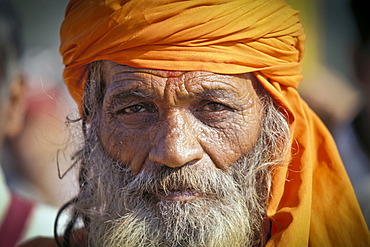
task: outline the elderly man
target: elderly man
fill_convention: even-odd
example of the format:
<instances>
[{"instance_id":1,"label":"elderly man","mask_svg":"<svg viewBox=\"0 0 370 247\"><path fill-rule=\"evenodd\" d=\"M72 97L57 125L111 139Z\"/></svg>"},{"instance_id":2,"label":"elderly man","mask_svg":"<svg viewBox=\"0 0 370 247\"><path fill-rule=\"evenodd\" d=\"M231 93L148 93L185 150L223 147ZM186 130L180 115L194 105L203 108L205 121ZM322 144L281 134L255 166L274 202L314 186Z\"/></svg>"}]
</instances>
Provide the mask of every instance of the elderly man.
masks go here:
<instances>
[{"instance_id":1,"label":"elderly man","mask_svg":"<svg viewBox=\"0 0 370 247\"><path fill-rule=\"evenodd\" d=\"M80 166L80 194L66 206L72 207L71 220L62 237L56 239L59 246L363 246L369 245L369 234L349 181L330 135L320 121L298 95L296 89L301 78L300 67L305 36L296 11L280 0L210 0L170 1L166 0L146 1L141 0L121 1L75 1L69 3L61 31L61 51L65 65L64 80L80 109L84 143L74 159ZM75 227L80 218L84 226L79 229Z\"/></svg>"}]
</instances>

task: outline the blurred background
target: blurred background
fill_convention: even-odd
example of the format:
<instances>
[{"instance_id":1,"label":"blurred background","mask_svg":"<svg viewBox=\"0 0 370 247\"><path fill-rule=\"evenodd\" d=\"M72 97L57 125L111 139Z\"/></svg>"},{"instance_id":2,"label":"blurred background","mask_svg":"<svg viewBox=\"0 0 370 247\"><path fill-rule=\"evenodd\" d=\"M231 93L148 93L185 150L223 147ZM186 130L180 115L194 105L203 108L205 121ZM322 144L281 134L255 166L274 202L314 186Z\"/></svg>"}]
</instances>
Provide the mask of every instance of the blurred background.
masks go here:
<instances>
[{"instance_id":1,"label":"blurred background","mask_svg":"<svg viewBox=\"0 0 370 247\"><path fill-rule=\"evenodd\" d=\"M76 106L66 91L62 81L62 62L58 52L59 40L59 30L67 0L12 0L21 19L21 28L24 47L21 63L26 83L26 106L23 130L14 138L6 140L3 167L9 188L29 198L59 207L76 193L76 171L72 170L62 179L58 178L58 162L60 173L67 171L71 164L68 159L69 151L66 147L70 140L70 133L65 124L65 116L78 117ZM341 154L369 225L370 219L370 173L368 135L370 125L362 124L364 141L359 141L354 122L363 110L369 96L368 92L359 85L359 79L355 72L355 54L359 47L363 47L351 11L349 0L287 0L294 8L298 9L307 33L306 51L303 63L304 77L299 89L303 97L320 116L333 134L338 144Z\"/></svg>"},{"instance_id":2,"label":"blurred background","mask_svg":"<svg viewBox=\"0 0 370 247\"><path fill-rule=\"evenodd\" d=\"M336 142L343 161L368 225L370 225L370 15L370 6L366 0L320 0L311 1L287 0L291 5L300 11L300 16L305 27L307 36L305 56L303 62L303 72L304 78L299 87L301 95L324 122L331 132Z\"/></svg>"},{"instance_id":3,"label":"blurred background","mask_svg":"<svg viewBox=\"0 0 370 247\"><path fill-rule=\"evenodd\" d=\"M23 46L21 65L26 87L26 95L24 122L23 128L17 136L5 140L3 155L6 161L2 163L9 187L18 194L30 199L43 202L47 204L59 207L74 195L76 190L76 172L72 171L60 180L58 176L58 163L61 176L68 169L71 163L68 157L68 144L71 140L70 131L65 125L66 116L77 116L75 104L68 94L62 80L62 74L63 66L58 52L59 40L59 30L67 3L67 0L10 0L14 5L21 22L21 34Z\"/></svg>"}]
</instances>

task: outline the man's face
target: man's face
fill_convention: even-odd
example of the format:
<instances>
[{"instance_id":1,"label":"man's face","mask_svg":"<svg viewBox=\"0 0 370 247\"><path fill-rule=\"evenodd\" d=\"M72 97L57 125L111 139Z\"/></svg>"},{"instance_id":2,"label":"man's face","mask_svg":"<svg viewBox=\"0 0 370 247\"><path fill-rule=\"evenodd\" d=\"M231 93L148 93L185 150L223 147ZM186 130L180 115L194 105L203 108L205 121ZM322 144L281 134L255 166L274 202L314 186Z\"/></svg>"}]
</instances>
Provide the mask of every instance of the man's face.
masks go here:
<instances>
[{"instance_id":1,"label":"man's face","mask_svg":"<svg viewBox=\"0 0 370 247\"><path fill-rule=\"evenodd\" d=\"M244 75L223 75L200 71L188 72L176 72L133 68L109 62L106 69L107 87L101 111L100 138L104 148L112 158L128 164L134 174L139 174L146 166L159 165L173 168L188 165L200 166L210 170L215 168L227 171L230 165L244 154L250 151L256 142L259 135L262 113L262 107L255 90L256 84L252 76ZM160 198L167 200L180 200L186 198L190 193L176 192Z\"/></svg>"},{"instance_id":2,"label":"man's face","mask_svg":"<svg viewBox=\"0 0 370 247\"><path fill-rule=\"evenodd\" d=\"M262 99L256 92L257 83L251 74L239 75L223 75L206 72L175 72L134 68L104 61L99 68L90 71L102 71L93 75L85 88L85 110L90 116L90 126L85 126L85 144L80 152L81 168L81 189L75 209L87 219L86 225L91 246L251 246L264 241L263 225L270 182L270 166L281 163L287 137L286 121L266 93ZM99 87L105 84L105 90Z\"/></svg>"}]
</instances>

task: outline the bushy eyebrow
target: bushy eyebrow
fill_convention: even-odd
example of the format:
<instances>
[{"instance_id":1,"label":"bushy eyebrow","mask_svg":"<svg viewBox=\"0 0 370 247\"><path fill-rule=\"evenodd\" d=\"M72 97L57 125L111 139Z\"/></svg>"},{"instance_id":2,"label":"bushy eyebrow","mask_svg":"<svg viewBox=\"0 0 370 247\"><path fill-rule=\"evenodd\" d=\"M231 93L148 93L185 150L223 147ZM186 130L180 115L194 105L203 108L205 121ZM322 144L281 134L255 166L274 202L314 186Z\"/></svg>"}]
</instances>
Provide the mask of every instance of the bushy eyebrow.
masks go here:
<instances>
[{"instance_id":1,"label":"bushy eyebrow","mask_svg":"<svg viewBox=\"0 0 370 247\"><path fill-rule=\"evenodd\" d=\"M109 100L124 100L128 98L133 97L139 98L152 99L156 97L151 93L144 90L134 89L136 90L121 90L114 93L109 96Z\"/></svg>"},{"instance_id":2,"label":"bushy eyebrow","mask_svg":"<svg viewBox=\"0 0 370 247\"><path fill-rule=\"evenodd\" d=\"M237 92L234 91L221 88L209 89L205 88L203 91L195 93L195 97L198 98L205 98L211 100L218 101L222 103L225 103L230 106L237 110L242 110L248 108L253 105L253 101L242 99L240 97Z\"/></svg>"},{"instance_id":3,"label":"bushy eyebrow","mask_svg":"<svg viewBox=\"0 0 370 247\"><path fill-rule=\"evenodd\" d=\"M202 91L196 92L194 94L196 98L208 97L211 98L220 98L218 97L226 98L230 97L230 92L224 89L203 89Z\"/></svg>"}]
</instances>

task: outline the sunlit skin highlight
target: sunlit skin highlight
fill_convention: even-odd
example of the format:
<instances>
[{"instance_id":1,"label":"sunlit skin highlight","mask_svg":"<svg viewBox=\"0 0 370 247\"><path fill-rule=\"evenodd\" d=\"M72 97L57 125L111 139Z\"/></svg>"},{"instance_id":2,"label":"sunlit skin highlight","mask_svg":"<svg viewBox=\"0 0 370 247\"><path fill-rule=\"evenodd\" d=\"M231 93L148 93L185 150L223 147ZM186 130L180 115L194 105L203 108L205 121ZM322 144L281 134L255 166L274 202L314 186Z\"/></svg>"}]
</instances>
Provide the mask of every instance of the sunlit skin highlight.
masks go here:
<instances>
[{"instance_id":1,"label":"sunlit skin highlight","mask_svg":"<svg viewBox=\"0 0 370 247\"><path fill-rule=\"evenodd\" d=\"M106 62L104 70L106 85L106 91L100 115L100 137L103 147L111 157L129 166L133 174L138 175L145 166L160 165L176 168L186 165L196 165L206 169L218 168L227 172L229 167L242 155L249 152L255 144L259 135L262 115L262 106L256 92L256 82L252 74L240 75L222 75L209 72L195 71L186 72L139 69L110 62ZM190 201L202 195L194 191L175 190L162 193L156 198L167 200Z\"/></svg>"}]
</instances>

